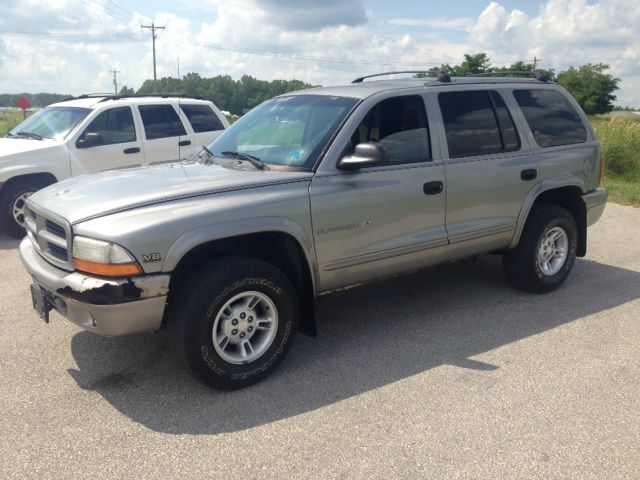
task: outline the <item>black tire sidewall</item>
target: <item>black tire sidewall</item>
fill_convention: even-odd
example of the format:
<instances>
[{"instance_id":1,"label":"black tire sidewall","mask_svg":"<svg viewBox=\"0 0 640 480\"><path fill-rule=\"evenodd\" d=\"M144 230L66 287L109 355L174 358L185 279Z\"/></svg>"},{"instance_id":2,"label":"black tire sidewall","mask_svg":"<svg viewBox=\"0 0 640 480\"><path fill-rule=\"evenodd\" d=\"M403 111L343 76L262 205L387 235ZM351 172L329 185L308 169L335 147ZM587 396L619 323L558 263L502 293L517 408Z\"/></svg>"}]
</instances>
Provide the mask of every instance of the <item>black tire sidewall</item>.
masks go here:
<instances>
[{"instance_id":1,"label":"black tire sidewall","mask_svg":"<svg viewBox=\"0 0 640 480\"><path fill-rule=\"evenodd\" d=\"M18 197L26 193L34 193L43 187L36 185L19 183L21 184L9 185L5 187L6 190L0 196L0 223L5 231L12 236L20 238L26 234L25 228L17 223L13 216L13 205Z\"/></svg>"},{"instance_id":2,"label":"black tire sidewall","mask_svg":"<svg viewBox=\"0 0 640 480\"><path fill-rule=\"evenodd\" d=\"M543 218L541 223L541 227L537 232L535 239L531 244L530 253L530 257L532 278L531 279L536 286L544 291L552 290L564 281L569 274L575 262L577 254L577 228L575 222L567 211L555 209L546 214ZM551 276L545 275L540 268L537 258L541 242L548 231L555 227L560 227L565 231L568 237L568 242L567 257L561 269L555 274Z\"/></svg>"},{"instance_id":3,"label":"black tire sidewall","mask_svg":"<svg viewBox=\"0 0 640 480\"><path fill-rule=\"evenodd\" d=\"M190 311L191 319L185 327L184 338L188 368L206 383L216 387L230 389L243 387L261 380L282 360L292 343L297 329L297 300L288 281L264 276L252 275L233 281L222 289L204 287L191 307ZM272 343L265 353L251 363L245 364L230 364L220 357L213 346L212 329L218 312L230 298L244 291L257 291L269 297L276 307L278 318L277 333Z\"/></svg>"}]
</instances>

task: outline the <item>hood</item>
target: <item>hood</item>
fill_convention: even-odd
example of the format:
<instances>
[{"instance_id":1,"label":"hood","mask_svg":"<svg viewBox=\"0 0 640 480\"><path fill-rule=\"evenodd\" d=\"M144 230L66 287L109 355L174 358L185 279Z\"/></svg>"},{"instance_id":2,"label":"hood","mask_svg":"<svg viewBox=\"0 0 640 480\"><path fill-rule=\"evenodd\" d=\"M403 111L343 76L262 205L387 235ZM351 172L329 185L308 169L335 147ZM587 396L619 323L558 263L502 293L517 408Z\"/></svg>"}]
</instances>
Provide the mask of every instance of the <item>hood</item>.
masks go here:
<instances>
[{"instance_id":1,"label":"hood","mask_svg":"<svg viewBox=\"0 0 640 480\"><path fill-rule=\"evenodd\" d=\"M309 179L314 175L309 172L275 171L263 170L242 170L229 168L218 165L205 165L194 163L139 168L98 173L80 176L63 181L41 190L30 197L29 201L66 219L72 224L92 218L151 204L195 196L213 194L227 191Z\"/></svg>"},{"instance_id":2,"label":"hood","mask_svg":"<svg viewBox=\"0 0 640 480\"><path fill-rule=\"evenodd\" d=\"M4 137L0 139L0 162L7 157L23 154L58 146L60 142L50 139L46 139L40 140L20 138L8 138Z\"/></svg>"}]
</instances>

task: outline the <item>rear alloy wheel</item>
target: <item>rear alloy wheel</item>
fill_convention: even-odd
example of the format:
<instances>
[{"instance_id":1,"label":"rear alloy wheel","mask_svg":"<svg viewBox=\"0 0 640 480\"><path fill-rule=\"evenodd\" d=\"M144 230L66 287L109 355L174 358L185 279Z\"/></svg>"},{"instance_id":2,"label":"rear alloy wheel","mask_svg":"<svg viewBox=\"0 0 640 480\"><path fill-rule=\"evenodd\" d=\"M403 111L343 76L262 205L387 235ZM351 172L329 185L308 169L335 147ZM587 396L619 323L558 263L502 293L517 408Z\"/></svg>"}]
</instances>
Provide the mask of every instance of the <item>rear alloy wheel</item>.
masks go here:
<instances>
[{"instance_id":1,"label":"rear alloy wheel","mask_svg":"<svg viewBox=\"0 0 640 480\"><path fill-rule=\"evenodd\" d=\"M542 204L531 213L521 237L518 247L503 256L503 264L508 279L517 287L524 290L541 293L552 291L559 287L567 277L576 259L577 245L577 228L575 220L569 211L559 206Z\"/></svg>"},{"instance_id":2,"label":"rear alloy wheel","mask_svg":"<svg viewBox=\"0 0 640 480\"><path fill-rule=\"evenodd\" d=\"M245 387L261 380L270 374L285 356L294 340L298 325L299 308L296 291L287 277L274 266L255 258L230 256L214 260L193 273L171 296L169 303L168 330L170 345L178 358L190 373L207 385L222 389L235 389Z\"/></svg>"}]
</instances>

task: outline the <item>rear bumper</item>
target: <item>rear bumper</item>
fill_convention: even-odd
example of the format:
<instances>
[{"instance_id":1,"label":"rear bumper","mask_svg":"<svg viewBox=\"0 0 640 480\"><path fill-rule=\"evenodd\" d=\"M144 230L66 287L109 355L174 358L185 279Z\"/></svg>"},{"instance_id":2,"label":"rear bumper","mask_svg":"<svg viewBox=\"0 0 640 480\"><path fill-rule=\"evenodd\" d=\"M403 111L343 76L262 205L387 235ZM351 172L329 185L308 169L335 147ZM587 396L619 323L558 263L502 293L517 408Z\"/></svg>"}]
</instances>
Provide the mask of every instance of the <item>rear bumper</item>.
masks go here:
<instances>
[{"instance_id":1,"label":"rear bumper","mask_svg":"<svg viewBox=\"0 0 640 480\"><path fill-rule=\"evenodd\" d=\"M53 308L76 325L100 335L117 336L156 331L161 327L166 301L170 276L166 274L119 279L108 279L90 276L77 272L67 272L48 263L37 253L28 237L20 243L20 256L23 264L33 279L34 284L40 288Z\"/></svg>"},{"instance_id":2,"label":"rear bumper","mask_svg":"<svg viewBox=\"0 0 640 480\"><path fill-rule=\"evenodd\" d=\"M586 208L587 226L592 225L600 219L604 211L608 197L608 191L603 188L599 188L582 196L582 198L585 204Z\"/></svg>"}]
</instances>

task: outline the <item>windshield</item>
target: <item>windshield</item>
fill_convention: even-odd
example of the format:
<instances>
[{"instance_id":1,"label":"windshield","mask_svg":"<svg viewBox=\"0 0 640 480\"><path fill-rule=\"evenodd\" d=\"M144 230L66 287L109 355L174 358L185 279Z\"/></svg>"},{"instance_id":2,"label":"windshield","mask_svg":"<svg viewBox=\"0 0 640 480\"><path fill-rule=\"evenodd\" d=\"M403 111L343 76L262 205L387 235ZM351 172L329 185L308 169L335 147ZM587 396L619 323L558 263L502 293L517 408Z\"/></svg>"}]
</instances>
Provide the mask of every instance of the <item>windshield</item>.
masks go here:
<instances>
[{"instance_id":1,"label":"windshield","mask_svg":"<svg viewBox=\"0 0 640 480\"><path fill-rule=\"evenodd\" d=\"M25 120L9 132L8 136L38 139L44 138L61 139L83 119L90 113L90 109L74 107L48 107L36 113Z\"/></svg>"},{"instance_id":2,"label":"windshield","mask_svg":"<svg viewBox=\"0 0 640 480\"><path fill-rule=\"evenodd\" d=\"M280 97L267 101L249 112L236 122L210 145L209 149L217 156L228 157L249 156L267 166L274 165L311 169L329 140L358 101L351 98L314 95L297 95L286 97Z\"/></svg>"}]
</instances>

